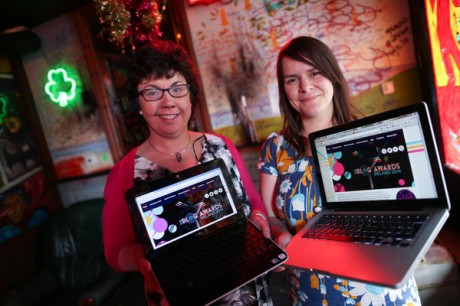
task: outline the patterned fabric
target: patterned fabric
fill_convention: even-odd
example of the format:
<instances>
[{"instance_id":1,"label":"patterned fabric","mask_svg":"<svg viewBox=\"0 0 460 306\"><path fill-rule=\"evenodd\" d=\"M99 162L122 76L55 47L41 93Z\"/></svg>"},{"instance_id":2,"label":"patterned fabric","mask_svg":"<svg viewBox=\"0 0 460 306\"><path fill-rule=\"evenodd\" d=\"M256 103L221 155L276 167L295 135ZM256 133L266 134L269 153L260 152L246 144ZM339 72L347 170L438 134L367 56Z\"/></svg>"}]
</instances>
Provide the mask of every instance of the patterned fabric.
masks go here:
<instances>
[{"instance_id":1,"label":"patterned fabric","mask_svg":"<svg viewBox=\"0 0 460 306\"><path fill-rule=\"evenodd\" d=\"M322 206L316 174L311 156L295 160L294 150L281 134L273 133L268 137L263 146L258 166L260 172L279 177L275 188L276 204L276 216L287 225L291 233L294 234L305 225L308 220L321 210ZM364 306L371 305L375 306L384 305L402 305L406 306L421 305L417 287L413 275L401 289L393 289L372 285L307 271L302 271L295 269L286 269L286 274L289 280L291 305L357 305Z\"/></svg>"},{"instance_id":2,"label":"patterned fabric","mask_svg":"<svg viewBox=\"0 0 460 306\"><path fill-rule=\"evenodd\" d=\"M230 172L236 191L242 202L244 207L245 214L249 217L250 211L249 200L243 188L238 170L231 156L230 152L222 139L217 136L209 134L204 134L194 142L194 146L201 145L203 149L201 156L196 156L199 164L218 158L222 158ZM272 305L271 299L267 291L266 279L265 276L259 278L252 282L228 294L212 305L237 305L239 306ZM134 181L135 184L147 180L154 180L172 173L171 171L155 163L140 156L136 156L135 160Z\"/></svg>"}]
</instances>

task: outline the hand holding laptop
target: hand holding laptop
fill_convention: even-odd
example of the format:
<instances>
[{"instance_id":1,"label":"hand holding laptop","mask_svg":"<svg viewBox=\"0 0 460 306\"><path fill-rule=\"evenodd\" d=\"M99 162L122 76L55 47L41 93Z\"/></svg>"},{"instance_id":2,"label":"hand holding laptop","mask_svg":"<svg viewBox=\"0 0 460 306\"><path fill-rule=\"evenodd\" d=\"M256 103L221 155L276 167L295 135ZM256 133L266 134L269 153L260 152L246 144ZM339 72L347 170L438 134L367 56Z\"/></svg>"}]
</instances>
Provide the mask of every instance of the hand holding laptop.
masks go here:
<instances>
[{"instance_id":1,"label":"hand holding laptop","mask_svg":"<svg viewBox=\"0 0 460 306\"><path fill-rule=\"evenodd\" d=\"M128 264L129 259L127 258L132 256L137 267L139 271L142 275L144 280L145 293L148 297L146 300L149 305L162 306L169 306L169 304L165 297L163 292L156 278L152 269L151 264L149 260L145 258L145 252L142 244L138 243L137 245L133 245L130 252L125 252L124 255L125 258L121 257L121 261L125 261L125 264Z\"/></svg>"},{"instance_id":2,"label":"hand holding laptop","mask_svg":"<svg viewBox=\"0 0 460 306\"><path fill-rule=\"evenodd\" d=\"M126 194L128 205L139 237L143 243L148 260L155 274L154 276L140 254L136 257L141 259L138 265L146 281L146 292L154 291L155 298L161 298L156 294L157 281L170 305L205 305L226 297L226 295L282 264L288 257L272 240L266 238L245 215L227 167L222 158L213 160L132 188ZM165 233L161 236L154 234L155 227L151 225L153 219L165 223Z\"/></svg>"},{"instance_id":3,"label":"hand holding laptop","mask_svg":"<svg viewBox=\"0 0 460 306\"><path fill-rule=\"evenodd\" d=\"M157 306L170 306L167 300L164 296L164 294L152 270L150 262L146 259L143 254L141 254L142 257L138 259L139 270L143 276L145 289L145 293L148 298L146 299L148 303Z\"/></svg>"},{"instance_id":4,"label":"hand holding laptop","mask_svg":"<svg viewBox=\"0 0 460 306\"><path fill-rule=\"evenodd\" d=\"M308 270L312 270L387 287L400 288L409 280L413 272L441 229L449 215L450 204L426 102L420 102L341 125L314 132L309 135L313 154L314 164L319 181L323 208L293 238L287 247L289 259L286 265ZM319 250L311 253L305 250Z\"/></svg>"},{"instance_id":5,"label":"hand holding laptop","mask_svg":"<svg viewBox=\"0 0 460 306\"><path fill-rule=\"evenodd\" d=\"M271 230L273 233L273 239L278 246L283 250L286 251L286 249L287 245L293 236L287 229L285 225L279 220L276 217L272 216L274 217L270 217L269 222ZM272 271L277 272L281 272L285 270L285 266L279 266Z\"/></svg>"},{"instance_id":6,"label":"hand holding laptop","mask_svg":"<svg viewBox=\"0 0 460 306\"><path fill-rule=\"evenodd\" d=\"M265 215L260 212L256 210L251 213L251 220L262 232L265 238L266 238L270 239L271 237L270 229L268 221L265 216Z\"/></svg>"}]
</instances>

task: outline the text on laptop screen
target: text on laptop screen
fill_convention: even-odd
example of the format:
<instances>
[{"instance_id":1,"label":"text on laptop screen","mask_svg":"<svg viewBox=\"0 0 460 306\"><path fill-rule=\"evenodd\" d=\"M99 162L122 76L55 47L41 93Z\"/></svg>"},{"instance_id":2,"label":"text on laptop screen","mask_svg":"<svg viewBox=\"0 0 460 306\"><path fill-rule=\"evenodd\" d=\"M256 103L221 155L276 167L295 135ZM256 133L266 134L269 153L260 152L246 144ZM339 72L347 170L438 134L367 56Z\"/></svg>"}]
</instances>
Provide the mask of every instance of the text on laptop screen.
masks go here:
<instances>
[{"instance_id":1,"label":"text on laptop screen","mask_svg":"<svg viewBox=\"0 0 460 306\"><path fill-rule=\"evenodd\" d=\"M237 210L224 179L222 171L218 168L211 170L168 186L137 197L136 200L137 207L141 215L154 249L161 247L236 214Z\"/></svg>"},{"instance_id":2,"label":"text on laptop screen","mask_svg":"<svg viewBox=\"0 0 460 306\"><path fill-rule=\"evenodd\" d=\"M421 198L429 199L437 197L435 186L420 120L418 113L414 113L379 122L335 133L315 139L316 152L319 160L321 174L328 202L367 201L372 200L395 200Z\"/></svg>"}]
</instances>

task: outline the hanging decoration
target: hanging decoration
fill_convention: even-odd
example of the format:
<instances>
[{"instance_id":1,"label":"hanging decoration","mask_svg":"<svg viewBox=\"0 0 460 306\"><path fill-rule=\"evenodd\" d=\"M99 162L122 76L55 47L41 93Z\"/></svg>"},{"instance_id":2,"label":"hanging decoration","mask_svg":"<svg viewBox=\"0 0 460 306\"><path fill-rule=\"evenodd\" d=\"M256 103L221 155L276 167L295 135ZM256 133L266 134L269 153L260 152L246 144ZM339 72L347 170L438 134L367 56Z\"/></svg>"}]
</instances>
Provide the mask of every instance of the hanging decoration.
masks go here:
<instances>
[{"instance_id":1,"label":"hanging decoration","mask_svg":"<svg viewBox=\"0 0 460 306\"><path fill-rule=\"evenodd\" d=\"M95 0L97 12L99 16L99 22L107 27L102 30L102 36L106 38L110 42L124 51L127 44L133 49L138 45L151 41L161 36L160 26L162 18L157 0Z\"/></svg>"}]
</instances>

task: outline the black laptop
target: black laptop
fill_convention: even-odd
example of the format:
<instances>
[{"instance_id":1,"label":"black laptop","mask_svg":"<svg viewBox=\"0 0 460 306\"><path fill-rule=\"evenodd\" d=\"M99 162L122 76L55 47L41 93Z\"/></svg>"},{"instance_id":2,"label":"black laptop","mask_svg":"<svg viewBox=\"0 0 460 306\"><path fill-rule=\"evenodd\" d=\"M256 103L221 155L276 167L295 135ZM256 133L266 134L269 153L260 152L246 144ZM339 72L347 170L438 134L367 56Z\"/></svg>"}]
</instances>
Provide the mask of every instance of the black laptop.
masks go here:
<instances>
[{"instance_id":1,"label":"black laptop","mask_svg":"<svg viewBox=\"0 0 460 306\"><path fill-rule=\"evenodd\" d=\"M261 232L245 215L224 161L220 159L216 159L143 185L134 187L127 192L126 196L135 227L146 252L146 258L150 260L154 273L168 300L171 305L206 305L217 300L233 290L251 281L285 262L288 255L271 240L264 238Z\"/></svg>"},{"instance_id":2,"label":"black laptop","mask_svg":"<svg viewBox=\"0 0 460 306\"><path fill-rule=\"evenodd\" d=\"M297 233L287 246L289 257L287 265L389 287L401 287L411 275L434 240L449 216L450 204L439 156L427 106L421 102L309 134L321 195L323 211L318 214L301 230Z\"/></svg>"}]
</instances>

